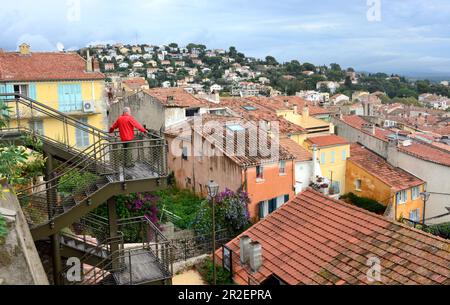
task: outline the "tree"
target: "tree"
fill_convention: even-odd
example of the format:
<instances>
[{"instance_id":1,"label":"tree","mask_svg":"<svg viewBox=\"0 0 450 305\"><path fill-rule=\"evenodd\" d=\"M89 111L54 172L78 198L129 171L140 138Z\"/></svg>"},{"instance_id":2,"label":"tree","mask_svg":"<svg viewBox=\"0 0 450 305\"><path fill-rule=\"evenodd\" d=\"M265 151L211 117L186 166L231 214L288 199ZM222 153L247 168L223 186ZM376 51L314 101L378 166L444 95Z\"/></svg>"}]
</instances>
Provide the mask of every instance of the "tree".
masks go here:
<instances>
[{"instance_id":1,"label":"tree","mask_svg":"<svg viewBox=\"0 0 450 305\"><path fill-rule=\"evenodd\" d=\"M236 47L232 46L229 49L229 56L232 58L236 58L237 52L237 51Z\"/></svg>"},{"instance_id":2,"label":"tree","mask_svg":"<svg viewBox=\"0 0 450 305\"><path fill-rule=\"evenodd\" d=\"M304 71L315 71L316 68L315 65L314 65L310 63L304 63L302 66Z\"/></svg>"},{"instance_id":3,"label":"tree","mask_svg":"<svg viewBox=\"0 0 450 305\"><path fill-rule=\"evenodd\" d=\"M277 60L272 56L266 56L265 61L266 59L266 64L269 65L273 66L277 66L278 64Z\"/></svg>"},{"instance_id":4,"label":"tree","mask_svg":"<svg viewBox=\"0 0 450 305\"><path fill-rule=\"evenodd\" d=\"M169 47L174 48L178 48L178 44L176 43L171 43L170 42Z\"/></svg>"}]
</instances>

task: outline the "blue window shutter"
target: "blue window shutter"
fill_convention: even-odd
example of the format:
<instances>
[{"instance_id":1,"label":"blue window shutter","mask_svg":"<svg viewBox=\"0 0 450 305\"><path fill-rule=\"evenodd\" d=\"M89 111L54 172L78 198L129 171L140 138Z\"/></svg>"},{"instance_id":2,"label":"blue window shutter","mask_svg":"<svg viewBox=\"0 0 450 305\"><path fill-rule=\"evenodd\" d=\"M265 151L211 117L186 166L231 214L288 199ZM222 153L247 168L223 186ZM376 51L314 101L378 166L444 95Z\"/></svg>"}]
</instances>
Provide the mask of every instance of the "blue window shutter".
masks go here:
<instances>
[{"instance_id":1,"label":"blue window shutter","mask_svg":"<svg viewBox=\"0 0 450 305\"><path fill-rule=\"evenodd\" d=\"M347 152L348 151L344 150L342 152L342 159L344 162L347 158Z\"/></svg>"},{"instance_id":2,"label":"blue window shutter","mask_svg":"<svg viewBox=\"0 0 450 305\"><path fill-rule=\"evenodd\" d=\"M6 92L6 85L4 84L0 84L0 94L5 94ZM0 100L3 100L7 98L3 96L0 96Z\"/></svg>"},{"instance_id":3,"label":"blue window shutter","mask_svg":"<svg viewBox=\"0 0 450 305\"><path fill-rule=\"evenodd\" d=\"M322 152L321 157L321 164L325 164L326 161L325 160L326 157L324 152L323 154Z\"/></svg>"},{"instance_id":4,"label":"blue window shutter","mask_svg":"<svg viewBox=\"0 0 450 305\"><path fill-rule=\"evenodd\" d=\"M259 219L263 219L264 217L264 202L260 202L258 206L259 210Z\"/></svg>"},{"instance_id":5,"label":"blue window shutter","mask_svg":"<svg viewBox=\"0 0 450 305\"><path fill-rule=\"evenodd\" d=\"M335 161L335 153L333 150L331 153L331 163L334 163Z\"/></svg>"},{"instance_id":6,"label":"blue window shutter","mask_svg":"<svg viewBox=\"0 0 450 305\"><path fill-rule=\"evenodd\" d=\"M36 84L34 83L30 83L29 86L29 97L34 100L38 99L37 98L36 89Z\"/></svg>"},{"instance_id":7,"label":"blue window shutter","mask_svg":"<svg viewBox=\"0 0 450 305\"><path fill-rule=\"evenodd\" d=\"M284 202L287 203L288 202L290 198L289 194L285 195L284 196Z\"/></svg>"}]
</instances>

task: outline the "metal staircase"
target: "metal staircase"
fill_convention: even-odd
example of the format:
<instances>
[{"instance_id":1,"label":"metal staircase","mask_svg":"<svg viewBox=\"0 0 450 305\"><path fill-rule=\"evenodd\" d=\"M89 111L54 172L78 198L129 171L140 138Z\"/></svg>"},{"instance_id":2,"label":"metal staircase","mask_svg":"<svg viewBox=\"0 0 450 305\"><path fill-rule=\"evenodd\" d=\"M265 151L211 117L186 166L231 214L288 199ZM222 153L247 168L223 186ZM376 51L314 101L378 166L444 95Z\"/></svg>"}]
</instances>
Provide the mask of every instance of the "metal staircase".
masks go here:
<instances>
[{"instance_id":1,"label":"metal staircase","mask_svg":"<svg viewBox=\"0 0 450 305\"><path fill-rule=\"evenodd\" d=\"M109 134L41 103L21 95L0 94L0 100L10 107L8 127L0 129L0 141L21 145L25 145L24 136L40 141L44 154L47 158L46 176L44 182L27 188L21 189L18 196L29 223L34 240L45 240L50 237L58 256L76 256L91 264L116 276L115 283L145 283L145 279L141 281L125 280L115 268L125 262L125 250L120 248L119 232L109 232L109 237L97 244L61 231L75 223L87 218L90 212L106 202L113 200L114 196L140 192L150 192L166 187L167 168L165 140L156 133L138 136L136 140L124 143L119 140L116 134ZM159 269L168 269L160 264L160 256L147 241L135 250L126 250L129 264L119 270L130 269L136 271L136 267L131 268L132 263L138 263L135 257L154 257L153 261L148 260L147 264ZM77 183L76 177L77 173L90 173L89 181L77 186L75 190L69 194L59 191L68 183ZM31 127L36 119L50 121L55 130L52 135L42 134ZM82 132L88 135L89 139L93 144L87 147L80 148L75 145L73 137L68 136L70 132ZM117 226L111 218L106 220L110 228ZM164 280L172 273L164 271ZM111 249L108 244L115 245ZM93 278L97 283L97 275ZM60 268L55 271L60 274Z\"/></svg>"}]
</instances>

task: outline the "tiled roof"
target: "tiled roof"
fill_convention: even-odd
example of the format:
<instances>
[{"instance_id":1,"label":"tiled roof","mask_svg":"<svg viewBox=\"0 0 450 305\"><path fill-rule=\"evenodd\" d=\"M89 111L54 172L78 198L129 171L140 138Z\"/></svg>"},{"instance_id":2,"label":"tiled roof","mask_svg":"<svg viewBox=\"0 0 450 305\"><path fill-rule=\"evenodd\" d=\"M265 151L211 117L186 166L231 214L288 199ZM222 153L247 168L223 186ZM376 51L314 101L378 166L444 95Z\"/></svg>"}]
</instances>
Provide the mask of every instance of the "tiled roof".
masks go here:
<instances>
[{"instance_id":1,"label":"tiled roof","mask_svg":"<svg viewBox=\"0 0 450 305\"><path fill-rule=\"evenodd\" d=\"M398 191L411 188L415 186L422 185L424 181L405 171L388 163L388 162L366 148L358 144L351 144L351 151L349 160L393 188L394 191Z\"/></svg>"},{"instance_id":2,"label":"tiled roof","mask_svg":"<svg viewBox=\"0 0 450 305\"><path fill-rule=\"evenodd\" d=\"M300 126L293 123L289 121L284 118L277 116L274 111L262 105L256 103L246 99L234 98L226 98L221 101L220 105L228 108L234 112L235 114L247 119L252 120L256 122L263 120L271 122L278 122L279 126L280 133L285 135L294 134L301 134L306 133L306 130ZM245 107L250 107L255 107L248 111Z\"/></svg>"},{"instance_id":3,"label":"tiled roof","mask_svg":"<svg viewBox=\"0 0 450 305\"><path fill-rule=\"evenodd\" d=\"M342 137L335 135L324 135L326 136L322 136L310 137L306 140L310 143L319 146L317 147L322 147L333 146L349 144L348 140Z\"/></svg>"},{"instance_id":4,"label":"tiled roof","mask_svg":"<svg viewBox=\"0 0 450 305\"><path fill-rule=\"evenodd\" d=\"M297 96L277 96L273 97L246 97L246 99L262 105L275 111L280 110L284 110L291 109L294 105L298 107L298 111L301 115L302 110L305 105L309 107L309 114L312 116L324 114L329 114L333 111L317 106L313 106L315 105L311 102L305 100Z\"/></svg>"},{"instance_id":5,"label":"tiled roof","mask_svg":"<svg viewBox=\"0 0 450 305\"><path fill-rule=\"evenodd\" d=\"M262 245L262 266L258 272L251 274L247 266L241 267L239 260L239 236L226 245L232 250L234 280L239 284L247 284L249 275L260 283L274 274L289 285L306 284L371 284L367 278L369 257L379 258L381 265L381 283L386 284L450 284L450 241L445 240L387 219L349 204L335 200L309 189L262 220L243 233ZM216 252L221 259L221 250Z\"/></svg>"},{"instance_id":6,"label":"tiled roof","mask_svg":"<svg viewBox=\"0 0 450 305\"><path fill-rule=\"evenodd\" d=\"M291 139L287 138L282 138L284 139L280 139L280 145L284 148L291 154L295 157L297 161L311 161L312 159L312 154L296 142Z\"/></svg>"},{"instance_id":7,"label":"tiled roof","mask_svg":"<svg viewBox=\"0 0 450 305\"><path fill-rule=\"evenodd\" d=\"M415 142L409 146L402 146L397 149L400 151L418 158L424 160L443 165L450 166L450 153L441 149L430 146L430 145Z\"/></svg>"},{"instance_id":8,"label":"tiled roof","mask_svg":"<svg viewBox=\"0 0 450 305\"><path fill-rule=\"evenodd\" d=\"M173 137L180 136L184 138L190 138L190 131L193 130L199 134L210 144L213 149L217 148L222 154L230 158L232 161L241 166L255 166L260 164L277 162L280 160L295 160L295 157L288 152L281 144L274 139L273 142L268 137L268 143L259 143L266 138L262 134L267 134L267 132L248 120L236 117L215 115L203 115L172 126L166 130L166 135ZM241 126L244 130L234 131L226 126ZM272 148L272 143L278 144L278 148L274 155L271 154ZM223 133L217 132L216 127L223 127ZM248 132L253 129L258 132ZM196 125L195 120L200 120ZM264 150L260 149L264 146Z\"/></svg>"},{"instance_id":9,"label":"tiled roof","mask_svg":"<svg viewBox=\"0 0 450 305\"><path fill-rule=\"evenodd\" d=\"M167 107L197 107L202 106L207 107L211 106L211 103L199 98L194 97L193 95L187 92L182 88L154 88L152 89L144 90L144 92L155 98L163 105ZM169 101L169 97L173 97L171 101Z\"/></svg>"},{"instance_id":10,"label":"tiled roof","mask_svg":"<svg viewBox=\"0 0 450 305\"><path fill-rule=\"evenodd\" d=\"M362 118L356 115L347 115L349 116L344 116L342 119L343 122L366 133L379 139L387 142L387 136L388 136L393 133L392 132L378 127L375 127L375 134L363 129L363 125L368 123L370 122L368 122Z\"/></svg>"},{"instance_id":11,"label":"tiled roof","mask_svg":"<svg viewBox=\"0 0 450 305\"><path fill-rule=\"evenodd\" d=\"M11 81L38 81L61 80L84 80L105 79L104 73L96 72L86 72L86 62L82 57L75 53L39 52L32 53L29 55L24 55L14 52L0 52L0 81L10 82Z\"/></svg>"}]
</instances>

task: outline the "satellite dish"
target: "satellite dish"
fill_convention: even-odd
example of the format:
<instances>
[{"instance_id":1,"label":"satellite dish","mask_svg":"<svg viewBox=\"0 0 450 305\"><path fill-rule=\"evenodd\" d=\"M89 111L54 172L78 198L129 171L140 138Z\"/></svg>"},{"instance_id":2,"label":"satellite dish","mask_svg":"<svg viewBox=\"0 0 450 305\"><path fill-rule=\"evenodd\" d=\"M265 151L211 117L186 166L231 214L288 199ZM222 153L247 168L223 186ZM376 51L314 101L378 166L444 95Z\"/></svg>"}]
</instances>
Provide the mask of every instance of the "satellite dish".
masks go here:
<instances>
[{"instance_id":1,"label":"satellite dish","mask_svg":"<svg viewBox=\"0 0 450 305\"><path fill-rule=\"evenodd\" d=\"M58 42L56 46L58 50L58 51L63 52L65 51L65 48L63 44L64 43Z\"/></svg>"}]
</instances>

